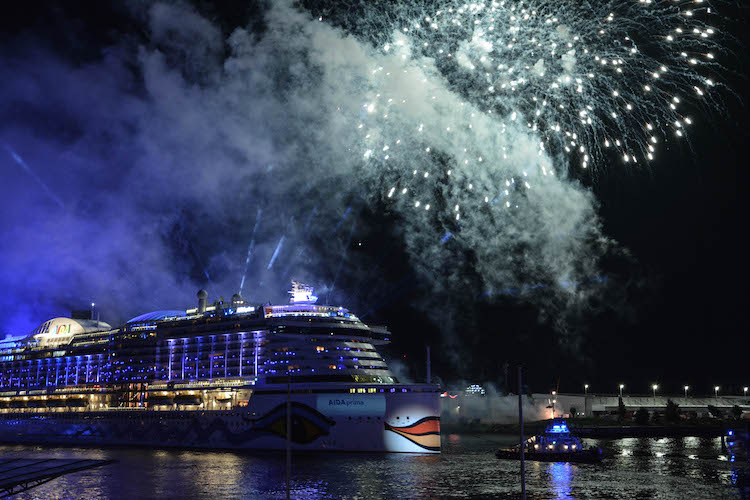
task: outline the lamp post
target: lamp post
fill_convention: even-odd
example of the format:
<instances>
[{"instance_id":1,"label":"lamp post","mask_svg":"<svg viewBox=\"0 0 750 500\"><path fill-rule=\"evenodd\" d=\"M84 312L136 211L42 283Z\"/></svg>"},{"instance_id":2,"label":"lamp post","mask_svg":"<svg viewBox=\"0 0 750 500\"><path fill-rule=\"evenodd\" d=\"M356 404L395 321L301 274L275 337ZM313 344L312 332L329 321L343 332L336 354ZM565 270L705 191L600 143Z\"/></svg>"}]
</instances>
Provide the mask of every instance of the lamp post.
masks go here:
<instances>
[{"instance_id":1,"label":"lamp post","mask_svg":"<svg viewBox=\"0 0 750 500\"><path fill-rule=\"evenodd\" d=\"M689 387L690 386L686 385L684 387L685 396L687 399L687 395Z\"/></svg>"},{"instance_id":2,"label":"lamp post","mask_svg":"<svg viewBox=\"0 0 750 500\"><path fill-rule=\"evenodd\" d=\"M556 400L555 395L556 397L556 391L551 391L551 395L553 396L552 403L552 416L553 420L555 416L555 406Z\"/></svg>"},{"instance_id":3,"label":"lamp post","mask_svg":"<svg viewBox=\"0 0 750 500\"><path fill-rule=\"evenodd\" d=\"M653 384L652 386L653 394L654 399L656 396L656 390L658 389L658 385L657 384Z\"/></svg>"},{"instance_id":4,"label":"lamp post","mask_svg":"<svg viewBox=\"0 0 750 500\"><path fill-rule=\"evenodd\" d=\"M744 393L745 398L746 397L748 392L748 387L744 387L743 389Z\"/></svg>"},{"instance_id":5,"label":"lamp post","mask_svg":"<svg viewBox=\"0 0 750 500\"><path fill-rule=\"evenodd\" d=\"M625 386L624 384L620 384L619 387L619 394L621 398L622 396L623 389Z\"/></svg>"},{"instance_id":6,"label":"lamp post","mask_svg":"<svg viewBox=\"0 0 750 500\"><path fill-rule=\"evenodd\" d=\"M719 386L715 386L714 388L715 392L715 397L718 397L718 392L720 388Z\"/></svg>"},{"instance_id":7,"label":"lamp post","mask_svg":"<svg viewBox=\"0 0 750 500\"><path fill-rule=\"evenodd\" d=\"M585 384L584 387L585 394L587 394L588 388L589 388L589 384ZM747 389L746 387L745 389ZM747 392L746 390L745 392Z\"/></svg>"}]
</instances>

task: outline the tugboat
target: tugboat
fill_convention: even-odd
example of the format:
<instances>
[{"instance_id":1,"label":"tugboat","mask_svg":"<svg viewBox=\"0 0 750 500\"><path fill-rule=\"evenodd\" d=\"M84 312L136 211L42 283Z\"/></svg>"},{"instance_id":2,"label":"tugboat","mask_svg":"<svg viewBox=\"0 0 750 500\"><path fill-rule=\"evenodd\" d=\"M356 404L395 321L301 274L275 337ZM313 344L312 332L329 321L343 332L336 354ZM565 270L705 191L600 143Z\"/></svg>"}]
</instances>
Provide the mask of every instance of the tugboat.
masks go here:
<instances>
[{"instance_id":1,"label":"tugboat","mask_svg":"<svg viewBox=\"0 0 750 500\"><path fill-rule=\"evenodd\" d=\"M581 443L580 439L571 434L564 419L555 418L547 427L544 433L532 437L524 442L524 459L535 461L560 462L595 463L602 461L602 450L598 448L587 447ZM495 454L497 458L519 460L521 457L520 448L517 444L515 447L507 449L498 449Z\"/></svg>"}]
</instances>

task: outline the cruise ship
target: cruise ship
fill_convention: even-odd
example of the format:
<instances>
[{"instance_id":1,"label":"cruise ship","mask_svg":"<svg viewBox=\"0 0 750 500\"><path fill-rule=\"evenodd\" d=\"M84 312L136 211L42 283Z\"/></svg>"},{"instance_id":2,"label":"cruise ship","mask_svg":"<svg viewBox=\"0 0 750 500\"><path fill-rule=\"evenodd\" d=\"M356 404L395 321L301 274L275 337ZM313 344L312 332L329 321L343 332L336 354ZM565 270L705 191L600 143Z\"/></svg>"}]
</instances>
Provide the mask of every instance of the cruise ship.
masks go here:
<instances>
[{"instance_id":1,"label":"cruise ship","mask_svg":"<svg viewBox=\"0 0 750 500\"><path fill-rule=\"evenodd\" d=\"M316 304L313 288L294 282L289 305L251 305L235 294L228 303L221 299L209 306L206 291L199 291L197 307L184 311L159 311L141 315L116 328L93 318L93 312L85 311L46 321L21 341L0 343L0 442L21 443L101 446L106 445L262 450L274 450L321 451L440 453L439 386L399 383L376 348L389 343L390 333L385 327L369 326L343 307Z\"/></svg>"}]
</instances>

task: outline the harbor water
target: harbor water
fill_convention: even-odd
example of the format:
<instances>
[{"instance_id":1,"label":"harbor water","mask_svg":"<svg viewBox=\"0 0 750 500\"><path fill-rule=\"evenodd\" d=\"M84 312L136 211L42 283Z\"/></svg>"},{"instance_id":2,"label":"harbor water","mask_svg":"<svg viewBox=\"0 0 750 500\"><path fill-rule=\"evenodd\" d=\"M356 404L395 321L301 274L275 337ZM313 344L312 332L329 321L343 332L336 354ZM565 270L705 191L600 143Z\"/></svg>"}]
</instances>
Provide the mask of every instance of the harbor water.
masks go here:
<instances>
[{"instance_id":1,"label":"harbor water","mask_svg":"<svg viewBox=\"0 0 750 500\"><path fill-rule=\"evenodd\" d=\"M48 499L150 499L285 498L285 456L277 453L249 453L119 448L79 448L1 445L0 458L23 457L115 459L115 464L62 477L18 495L17 499L43 498ZM515 441L512 436L452 434L443 436L443 453L438 455L384 454L328 454L294 455L292 460L291 497L302 499L428 499L519 498L519 461L497 460L492 451ZM586 440L589 444L600 446L609 457L601 464L527 463L527 499L569 498L574 499L700 499L741 498L739 490L731 485L739 467L722 454L720 438L683 437L679 438L634 438L614 440Z\"/></svg>"}]
</instances>

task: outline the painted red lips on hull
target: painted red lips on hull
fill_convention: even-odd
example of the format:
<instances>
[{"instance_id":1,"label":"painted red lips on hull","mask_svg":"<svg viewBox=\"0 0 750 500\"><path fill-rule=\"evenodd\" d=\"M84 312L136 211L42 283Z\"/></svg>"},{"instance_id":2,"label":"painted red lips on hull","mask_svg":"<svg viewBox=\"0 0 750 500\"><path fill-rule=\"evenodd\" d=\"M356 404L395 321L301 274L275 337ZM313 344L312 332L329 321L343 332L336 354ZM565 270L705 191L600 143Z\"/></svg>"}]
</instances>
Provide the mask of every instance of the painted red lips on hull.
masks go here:
<instances>
[{"instance_id":1,"label":"painted red lips on hull","mask_svg":"<svg viewBox=\"0 0 750 500\"><path fill-rule=\"evenodd\" d=\"M395 427L385 423L385 427L387 431L391 431L404 437L413 443L429 451L440 451L440 417L425 417L410 425L399 427Z\"/></svg>"}]
</instances>

